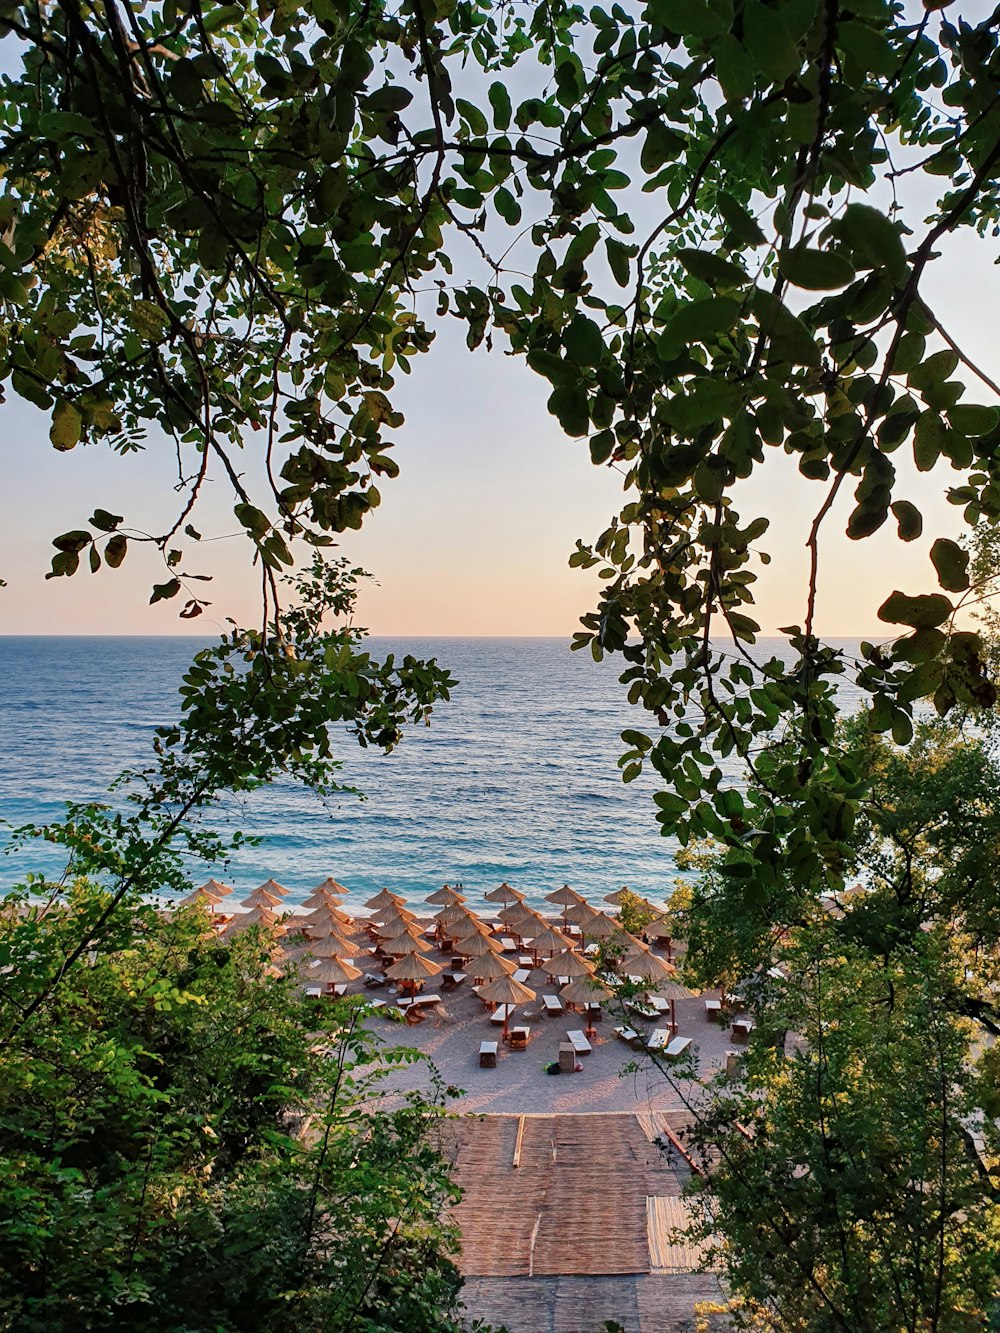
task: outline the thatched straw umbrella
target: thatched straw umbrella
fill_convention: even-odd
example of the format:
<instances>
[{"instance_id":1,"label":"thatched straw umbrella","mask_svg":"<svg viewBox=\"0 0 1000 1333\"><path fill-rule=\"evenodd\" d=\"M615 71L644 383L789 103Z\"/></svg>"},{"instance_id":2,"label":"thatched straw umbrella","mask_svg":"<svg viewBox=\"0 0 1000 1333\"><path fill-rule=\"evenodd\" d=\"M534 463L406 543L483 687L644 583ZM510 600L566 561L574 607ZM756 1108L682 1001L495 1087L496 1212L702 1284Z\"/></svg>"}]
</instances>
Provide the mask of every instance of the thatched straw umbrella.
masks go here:
<instances>
[{"instance_id":1,"label":"thatched straw umbrella","mask_svg":"<svg viewBox=\"0 0 1000 1333\"><path fill-rule=\"evenodd\" d=\"M331 986L338 985L343 985L358 979L362 975L362 971L338 957L321 958L316 965L306 970L304 975L310 982L317 981Z\"/></svg>"},{"instance_id":2,"label":"thatched straw umbrella","mask_svg":"<svg viewBox=\"0 0 1000 1333\"><path fill-rule=\"evenodd\" d=\"M570 907L577 906L586 901L581 894L564 884L562 887L546 895L546 901L562 906L564 925L567 919L567 912Z\"/></svg>"},{"instance_id":3,"label":"thatched straw umbrella","mask_svg":"<svg viewBox=\"0 0 1000 1333\"><path fill-rule=\"evenodd\" d=\"M593 918L581 926L581 932L584 938L599 940L619 937L627 944L632 942L631 937L625 932L620 924L602 912L597 912Z\"/></svg>"},{"instance_id":4,"label":"thatched straw umbrella","mask_svg":"<svg viewBox=\"0 0 1000 1333\"><path fill-rule=\"evenodd\" d=\"M571 978L588 978L594 975L595 969L593 965L571 950L568 949L549 959L547 966L550 975L556 977L564 976Z\"/></svg>"},{"instance_id":5,"label":"thatched straw umbrella","mask_svg":"<svg viewBox=\"0 0 1000 1333\"><path fill-rule=\"evenodd\" d=\"M417 952L404 955L386 970L386 976L403 984L404 988L415 989L417 985L438 974L443 970L442 966L433 962Z\"/></svg>"},{"instance_id":6,"label":"thatched straw umbrella","mask_svg":"<svg viewBox=\"0 0 1000 1333\"><path fill-rule=\"evenodd\" d=\"M491 903L505 903L516 901L523 901L525 894L504 882L494 890L484 893L484 899Z\"/></svg>"},{"instance_id":7,"label":"thatched straw umbrella","mask_svg":"<svg viewBox=\"0 0 1000 1333\"><path fill-rule=\"evenodd\" d=\"M379 911L393 905L398 906L404 905L406 901L405 897L395 894L384 888L377 894L365 902L364 906L374 911Z\"/></svg>"},{"instance_id":8,"label":"thatched straw umbrella","mask_svg":"<svg viewBox=\"0 0 1000 1333\"><path fill-rule=\"evenodd\" d=\"M592 920L596 916L600 915L599 911L584 901L566 909L564 916L564 922L571 923L582 927Z\"/></svg>"},{"instance_id":9,"label":"thatched straw umbrella","mask_svg":"<svg viewBox=\"0 0 1000 1333\"><path fill-rule=\"evenodd\" d=\"M288 895L290 891L272 878L270 878L257 888L281 898Z\"/></svg>"},{"instance_id":10,"label":"thatched straw umbrella","mask_svg":"<svg viewBox=\"0 0 1000 1333\"><path fill-rule=\"evenodd\" d=\"M310 893L307 898L302 901L301 908L305 910L312 910L321 906L340 908L342 903L341 896L320 888L317 888Z\"/></svg>"},{"instance_id":11,"label":"thatched straw umbrella","mask_svg":"<svg viewBox=\"0 0 1000 1333\"><path fill-rule=\"evenodd\" d=\"M431 951L431 946L419 936L408 933L404 933L396 937L382 942L381 948L383 953L392 956L401 956L415 953L424 954Z\"/></svg>"},{"instance_id":12,"label":"thatched straw umbrella","mask_svg":"<svg viewBox=\"0 0 1000 1333\"><path fill-rule=\"evenodd\" d=\"M540 964L540 957L542 953L555 954L567 950L570 942L559 932L546 926L531 938L529 947L536 960L536 964Z\"/></svg>"},{"instance_id":13,"label":"thatched straw umbrella","mask_svg":"<svg viewBox=\"0 0 1000 1333\"><path fill-rule=\"evenodd\" d=\"M624 886L619 890L615 891L605 896L603 901L612 905L619 906L623 900L624 896L633 892Z\"/></svg>"},{"instance_id":14,"label":"thatched straw umbrella","mask_svg":"<svg viewBox=\"0 0 1000 1333\"><path fill-rule=\"evenodd\" d=\"M497 953L489 953L482 956L472 958L468 964L468 970L472 975L474 983L496 979L505 976L512 976L516 970L516 965Z\"/></svg>"},{"instance_id":15,"label":"thatched straw umbrella","mask_svg":"<svg viewBox=\"0 0 1000 1333\"><path fill-rule=\"evenodd\" d=\"M498 941L488 936L474 933L455 943L454 952L464 958L480 958L492 954L499 954L502 950Z\"/></svg>"},{"instance_id":16,"label":"thatched straw umbrella","mask_svg":"<svg viewBox=\"0 0 1000 1333\"><path fill-rule=\"evenodd\" d=\"M332 876L328 876L312 890L313 893L322 892L328 893L340 897L348 896L349 890L337 881Z\"/></svg>"},{"instance_id":17,"label":"thatched straw umbrella","mask_svg":"<svg viewBox=\"0 0 1000 1333\"><path fill-rule=\"evenodd\" d=\"M677 1029L675 1010L675 1001L679 999L692 998L697 994L678 981L671 979L665 979L655 983L651 993L669 1001L669 1022L672 1030L675 1034Z\"/></svg>"},{"instance_id":18,"label":"thatched straw umbrella","mask_svg":"<svg viewBox=\"0 0 1000 1333\"><path fill-rule=\"evenodd\" d=\"M221 882L214 878L209 878L200 888L200 890L218 899L228 896L234 892L233 888Z\"/></svg>"},{"instance_id":19,"label":"thatched straw umbrella","mask_svg":"<svg viewBox=\"0 0 1000 1333\"><path fill-rule=\"evenodd\" d=\"M303 927L315 935L320 935L335 930L345 933L355 933L355 927L351 918L337 908L326 906L321 906L308 913L301 919Z\"/></svg>"},{"instance_id":20,"label":"thatched straw umbrella","mask_svg":"<svg viewBox=\"0 0 1000 1333\"><path fill-rule=\"evenodd\" d=\"M593 1003L599 1003L611 998L611 992L605 987L591 978L580 977L572 981L559 992L562 998L572 1004L580 1004L586 1006L587 1026L586 1030L588 1036L592 1034L594 1030L589 1007Z\"/></svg>"},{"instance_id":21,"label":"thatched straw umbrella","mask_svg":"<svg viewBox=\"0 0 1000 1333\"><path fill-rule=\"evenodd\" d=\"M536 992L514 980L513 976L504 976L488 983L479 990L479 998L486 1001L508 1005L514 1005L528 1003L536 998ZM508 1024L510 1015L509 1009L504 1009L503 1040L507 1039Z\"/></svg>"},{"instance_id":22,"label":"thatched straw umbrella","mask_svg":"<svg viewBox=\"0 0 1000 1333\"><path fill-rule=\"evenodd\" d=\"M178 907L203 906L213 913L217 914L224 910L221 905L218 898L207 890L205 886L201 886L172 905Z\"/></svg>"},{"instance_id":23,"label":"thatched straw umbrella","mask_svg":"<svg viewBox=\"0 0 1000 1333\"><path fill-rule=\"evenodd\" d=\"M457 922L451 929L450 934L453 942L465 941L476 934L489 939L493 938L490 928L478 918L470 914L465 921Z\"/></svg>"},{"instance_id":24,"label":"thatched straw umbrella","mask_svg":"<svg viewBox=\"0 0 1000 1333\"><path fill-rule=\"evenodd\" d=\"M275 912L263 906L258 906L247 912L235 915L229 924L227 930L245 929L255 926L273 927L277 922L277 916Z\"/></svg>"},{"instance_id":25,"label":"thatched straw umbrella","mask_svg":"<svg viewBox=\"0 0 1000 1333\"><path fill-rule=\"evenodd\" d=\"M669 979L676 975L676 968L658 957L647 946L631 939L629 948L617 965L617 971L629 975L637 975L648 980Z\"/></svg>"},{"instance_id":26,"label":"thatched straw umbrella","mask_svg":"<svg viewBox=\"0 0 1000 1333\"><path fill-rule=\"evenodd\" d=\"M433 919L437 924L439 928L444 928L469 919L472 914L462 903L452 903L443 907L435 913Z\"/></svg>"},{"instance_id":27,"label":"thatched straw umbrella","mask_svg":"<svg viewBox=\"0 0 1000 1333\"><path fill-rule=\"evenodd\" d=\"M427 896L425 902L432 905L447 906L465 902L465 895L445 884L435 892Z\"/></svg>"},{"instance_id":28,"label":"thatched straw umbrella","mask_svg":"<svg viewBox=\"0 0 1000 1333\"><path fill-rule=\"evenodd\" d=\"M306 955L315 958L337 957L342 958L354 958L357 952L357 947L344 937L334 932L330 933L308 943L304 951Z\"/></svg>"},{"instance_id":29,"label":"thatched straw umbrella","mask_svg":"<svg viewBox=\"0 0 1000 1333\"><path fill-rule=\"evenodd\" d=\"M258 888L241 901L241 906L251 909L259 906L273 911L281 906L281 897L262 888Z\"/></svg>"}]
</instances>

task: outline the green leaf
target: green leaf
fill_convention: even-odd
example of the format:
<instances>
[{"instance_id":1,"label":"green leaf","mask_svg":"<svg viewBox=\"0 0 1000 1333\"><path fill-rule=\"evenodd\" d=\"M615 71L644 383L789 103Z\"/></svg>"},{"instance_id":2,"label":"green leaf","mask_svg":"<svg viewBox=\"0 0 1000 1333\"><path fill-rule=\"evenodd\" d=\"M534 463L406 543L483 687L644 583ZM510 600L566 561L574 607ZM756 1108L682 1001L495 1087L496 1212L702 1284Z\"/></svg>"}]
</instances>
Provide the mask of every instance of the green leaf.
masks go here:
<instances>
[{"instance_id":1,"label":"green leaf","mask_svg":"<svg viewBox=\"0 0 1000 1333\"><path fill-rule=\"evenodd\" d=\"M751 307L758 320L761 333L768 341L771 348L778 357L794 364L817 366L821 363L821 352L812 335L804 323L795 315L773 294L758 287L753 293Z\"/></svg>"},{"instance_id":2,"label":"green leaf","mask_svg":"<svg viewBox=\"0 0 1000 1333\"><path fill-rule=\"evenodd\" d=\"M265 514L254 506L246 503L239 503L234 508L235 517L241 524L255 539L262 539L270 529L271 525Z\"/></svg>"},{"instance_id":3,"label":"green leaf","mask_svg":"<svg viewBox=\"0 0 1000 1333\"><path fill-rule=\"evenodd\" d=\"M836 226L840 235L862 267L885 268L891 277L898 280L904 276L907 268L907 259L900 232L895 224L881 211L868 205L855 203L848 205Z\"/></svg>"},{"instance_id":4,"label":"green leaf","mask_svg":"<svg viewBox=\"0 0 1000 1333\"><path fill-rule=\"evenodd\" d=\"M716 296L685 303L672 315L659 335L659 348L668 355L683 348L688 343L694 341L706 342L731 329L737 321L741 307L738 301L729 297Z\"/></svg>"},{"instance_id":5,"label":"green leaf","mask_svg":"<svg viewBox=\"0 0 1000 1333\"><path fill-rule=\"evenodd\" d=\"M962 592L969 588L968 566L971 554L949 538L939 538L932 544L930 557L937 573L940 586L950 592Z\"/></svg>"},{"instance_id":6,"label":"green leaf","mask_svg":"<svg viewBox=\"0 0 1000 1333\"><path fill-rule=\"evenodd\" d=\"M735 237L744 244L755 246L765 243L766 237L755 219L739 201L725 191L718 191L716 203L720 214Z\"/></svg>"},{"instance_id":7,"label":"green leaf","mask_svg":"<svg viewBox=\"0 0 1000 1333\"><path fill-rule=\"evenodd\" d=\"M687 271L699 280L710 286L724 288L738 288L746 286L749 280L747 274L736 264L724 259L716 253L703 250L685 249L677 252L676 257Z\"/></svg>"},{"instance_id":8,"label":"green leaf","mask_svg":"<svg viewBox=\"0 0 1000 1333\"><path fill-rule=\"evenodd\" d=\"M783 274L793 285L808 290L831 290L844 287L854 280L855 270L849 259L842 254L833 251L812 249L804 246L796 246L780 257L779 266Z\"/></svg>"},{"instance_id":9,"label":"green leaf","mask_svg":"<svg viewBox=\"0 0 1000 1333\"><path fill-rule=\"evenodd\" d=\"M624 244L613 238L608 237L605 242L605 246L609 265L613 276L619 287L627 287L630 282L630 259L629 248Z\"/></svg>"},{"instance_id":10,"label":"green leaf","mask_svg":"<svg viewBox=\"0 0 1000 1333\"><path fill-rule=\"evenodd\" d=\"M106 532L113 532L123 521L123 516L114 515L108 511L98 508L94 512L89 521L92 526Z\"/></svg>"},{"instance_id":11,"label":"green leaf","mask_svg":"<svg viewBox=\"0 0 1000 1333\"><path fill-rule=\"evenodd\" d=\"M49 434L52 445L59 451L68 451L75 447L80 440L82 432L82 416L76 406L67 400L61 399L55 404Z\"/></svg>"},{"instance_id":12,"label":"green leaf","mask_svg":"<svg viewBox=\"0 0 1000 1333\"><path fill-rule=\"evenodd\" d=\"M575 382L557 387L548 400L548 411L559 420L564 431L573 438L586 435L590 428L587 393L582 384Z\"/></svg>"},{"instance_id":13,"label":"green leaf","mask_svg":"<svg viewBox=\"0 0 1000 1333\"><path fill-rule=\"evenodd\" d=\"M743 40L755 67L772 83L781 85L798 69L801 63L797 48L779 10L765 5L758 0L746 0L743 11Z\"/></svg>"},{"instance_id":14,"label":"green leaf","mask_svg":"<svg viewBox=\"0 0 1000 1333\"><path fill-rule=\"evenodd\" d=\"M742 101L752 96L755 87L754 64L746 49L732 33L727 33L717 45L715 59L717 74L727 101L734 102Z\"/></svg>"},{"instance_id":15,"label":"green leaf","mask_svg":"<svg viewBox=\"0 0 1000 1333\"><path fill-rule=\"evenodd\" d=\"M916 629L935 627L947 621L955 610L949 598L939 594L908 596L897 590L890 595L878 610L878 618L887 623L907 625Z\"/></svg>"},{"instance_id":16,"label":"green leaf","mask_svg":"<svg viewBox=\"0 0 1000 1333\"><path fill-rule=\"evenodd\" d=\"M605 352L605 346L599 326L588 317L578 313L571 321L563 333L562 341L568 356L580 367L595 367L599 365Z\"/></svg>"},{"instance_id":17,"label":"green leaf","mask_svg":"<svg viewBox=\"0 0 1000 1333\"><path fill-rule=\"evenodd\" d=\"M956 430L969 437L977 437L989 434L1000 424L1000 412L997 408L970 404L958 404L948 411L949 424Z\"/></svg>"},{"instance_id":18,"label":"green leaf","mask_svg":"<svg viewBox=\"0 0 1000 1333\"><path fill-rule=\"evenodd\" d=\"M921 513L911 502L900 500L892 503L891 509L897 521L898 537L906 543L917 539L922 535L923 525Z\"/></svg>"},{"instance_id":19,"label":"green leaf","mask_svg":"<svg viewBox=\"0 0 1000 1333\"><path fill-rule=\"evenodd\" d=\"M104 558L109 567L116 569L121 565L127 553L128 543L126 537L121 534L116 534L107 541L104 550Z\"/></svg>"},{"instance_id":20,"label":"green leaf","mask_svg":"<svg viewBox=\"0 0 1000 1333\"><path fill-rule=\"evenodd\" d=\"M455 98L455 106L459 113L468 123L473 134L477 136L485 136L489 131L489 124L484 114L476 105L463 98Z\"/></svg>"},{"instance_id":21,"label":"green leaf","mask_svg":"<svg viewBox=\"0 0 1000 1333\"><path fill-rule=\"evenodd\" d=\"M914 330L903 334L898 344L892 360L891 372L895 374L907 374L922 360L926 345L926 339L924 335Z\"/></svg>"},{"instance_id":22,"label":"green leaf","mask_svg":"<svg viewBox=\"0 0 1000 1333\"><path fill-rule=\"evenodd\" d=\"M494 124L498 130L505 130L510 126L512 115L512 106L509 94L503 83L493 82L488 91L488 96L494 115Z\"/></svg>"},{"instance_id":23,"label":"green leaf","mask_svg":"<svg viewBox=\"0 0 1000 1333\"><path fill-rule=\"evenodd\" d=\"M937 352L916 366L908 375L909 385L921 392L947 380L956 368L959 361L958 354L949 349Z\"/></svg>"},{"instance_id":24,"label":"green leaf","mask_svg":"<svg viewBox=\"0 0 1000 1333\"><path fill-rule=\"evenodd\" d=\"M397 113L405 109L413 100L413 93L397 84L386 84L369 95L365 102L366 110L381 113ZM473 127L475 134L485 134L488 128L485 118L477 108L473 108L478 118L477 124L481 124L481 128ZM462 99L456 99L456 106L463 115L465 114ZM465 102L464 106L471 105Z\"/></svg>"},{"instance_id":25,"label":"green leaf","mask_svg":"<svg viewBox=\"0 0 1000 1333\"><path fill-rule=\"evenodd\" d=\"M161 600L169 599L177 595L180 590L180 582L175 578L162 584L154 585L149 604L151 605Z\"/></svg>"},{"instance_id":26,"label":"green leaf","mask_svg":"<svg viewBox=\"0 0 1000 1333\"><path fill-rule=\"evenodd\" d=\"M169 319L166 313L157 305L150 301L139 299L134 302L130 314L130 321L135 330L144 341L158 343L163 341L169 327Z\"/></svg>"},{"instance_id":27,"label":"green leaf","mask_svg":"<svg viewBox=\"0 0 1000 1333\"><path fill-rule=\"evenodd\" d=\"M946 442L947 427L939 414L928 409L922 413L917 422L914 433L914 460L919 471L925 472L932 469L940 457Z\"/></svg>"},{"instance_id":28,"label":"green leaf","mask_svg":"<svg viewBox=\"0 0 1000 1333\"><path fill-rule=\"evenodd\" d=\"M493 197L494 205L498 214L510 225L514 226L520 222L522 215L521 205L513 194L506 187L502 186L495 191Z\"/></svg>"}]
</instances>

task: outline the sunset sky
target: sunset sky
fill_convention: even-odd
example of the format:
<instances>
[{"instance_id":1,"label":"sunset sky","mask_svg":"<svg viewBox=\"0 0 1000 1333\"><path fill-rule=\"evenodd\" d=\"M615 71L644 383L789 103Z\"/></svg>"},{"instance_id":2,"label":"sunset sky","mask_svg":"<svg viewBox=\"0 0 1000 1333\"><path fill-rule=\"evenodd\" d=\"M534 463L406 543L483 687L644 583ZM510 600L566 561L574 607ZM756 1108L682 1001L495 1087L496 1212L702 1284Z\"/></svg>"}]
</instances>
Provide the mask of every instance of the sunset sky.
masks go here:
<instances>
[{"instance_id":1,"label":"sunset sky","mask_svg":"<svg viewBox=\"0 0 1000 1333\"><path fill-rule=\"evenodd\" d=\"M469 355L455 323L444 326L433 351L401 379L394 397L407 416L394 445L402 476L381 486L384 502L359 533L346 536L342 550L379 580L363 592L358 620L379 635L569 635L595 600L596 579L566 566L576 538L594 539L619 506L620 475L591 466L585 441L568 441L546 412L547 384L499 350ZM150 584L166 576L151 549L132 549L122 569L45 582L53 535L83 525L96 504L126 516L129 525L147 531L163 530L177 504L173 448L151 433L146 453L120 458L97 446L57 455L47 441L48 420L35 409L11 397L0 410L8 459L0 507L0 574L10 585L0 592L0 626L5 633L212 634L228 615L248 624L257 620L259 584L239 537L202 544L186 568L216 576L205 588L214 605L198 622L178 621L178 602L147 606ZM922 477L899 451L892 457L900 475L898 495L916 501L925 516L924 539L906 546L897 541L892 520L871 540L850 544L843 535L854 488L847 485L824 530L818 628L829 636L878 634L877 608L891 590L930 591L934 575L926 554L932 539L959 531L959 513L944 501L944 490L959 478L943 465ZM762 472L748 484L737 505L744 520L760 512L773 520L763 544L775 557L758 584L758 617L766 634L804 617L805 535L823 489L801 480L782 454L772 451ZM976 361L997 374L993 347L996 242L963 237L933 267L926 295ZM217 481L195 522L203 533L233 533L230 495ZM993 402L988 390L971 385L966 401ZM256 452L251 441L246 463L251 476Z\"/></svg>"}]
</instances>

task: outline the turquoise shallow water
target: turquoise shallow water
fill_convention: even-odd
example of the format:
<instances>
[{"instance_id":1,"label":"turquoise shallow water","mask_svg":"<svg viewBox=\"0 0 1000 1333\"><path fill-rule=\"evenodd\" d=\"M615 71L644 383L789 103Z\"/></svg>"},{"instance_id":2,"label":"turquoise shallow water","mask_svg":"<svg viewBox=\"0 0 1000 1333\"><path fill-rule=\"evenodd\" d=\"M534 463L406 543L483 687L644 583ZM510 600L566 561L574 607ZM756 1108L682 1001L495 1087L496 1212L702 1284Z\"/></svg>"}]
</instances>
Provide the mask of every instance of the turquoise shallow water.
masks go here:
<instances>
[{"instance_id":1,"label":"turquoise shallow water","mask_svg":"<svg viewBox=\"0 0 1000 1333\"><path fill-rule=\"evenodd\" d=\"M622 727L643 725L641 713L628 707L617 679L619 663L595 664L589 655L572 653L564 639L375 639L369 642L376 657L391 651L437 657L460 682L451 702L436 709L431 727L410 730L399 750L388 756L357 749L345 736L343 780L365 791L366 801L347 795L323 802L290 783L277 784L226 810L226 825L265 837L263 846L243 851L220 875L245 893L271 875L291 889L293 902L329 873L350 888L355 906L383 886L419 899L444 882L462 881L471 900L505 878L535 901L566 881L595 901L624 884L660 899L676 878L671 843L660 836L654 817L652 778L623 786L616 765ZM0 764L0 816L15 825L61 817L63 800L102 799L108 783L122 768L144 762L154 728L176 715L179 674L200 643L189 638L0 638L0 714L3 742ZM9 888L26 869L58 874L61 863L45 843L15 857L0 858L0 888ZM763 640L757 651L769 656L785 641Z\"/></svg>"}]
</instances>

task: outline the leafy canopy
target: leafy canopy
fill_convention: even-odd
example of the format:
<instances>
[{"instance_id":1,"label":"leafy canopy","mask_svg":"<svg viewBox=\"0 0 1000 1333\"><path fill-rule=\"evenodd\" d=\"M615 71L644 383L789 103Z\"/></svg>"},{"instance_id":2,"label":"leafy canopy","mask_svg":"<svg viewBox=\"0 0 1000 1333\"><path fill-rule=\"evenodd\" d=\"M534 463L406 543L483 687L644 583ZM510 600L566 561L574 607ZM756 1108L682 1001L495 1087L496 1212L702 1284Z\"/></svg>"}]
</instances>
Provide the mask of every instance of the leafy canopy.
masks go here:
<instances>
[{"instance_id":1,"label":"leafy canopy","mask_svg":"<svg viewBox=\"0 0 1000 1333\"><path fill-rule=\"evenodd\" d=\"M431 304L465 323L470 347L499 340L552 386L548 406L570 436L584 438L595 463L624 473L625 507L592 546L581 543L572 563L601 566L603 591L576 644L625 656L628 693L658 727L626 734L625 777L650 763L671 787L658 798L663 830L738 843L776 881L781 863L836 878L856 794L827 762L842 657L815 638L821 533L841 492L855 491L847 535L860 541L892 519L905 542L921 533L922 515L898 490L893 454L955 473L947 494L970 522L998 517L994 459L1000 428L990 375L969 360L924 292L936 256L953 232L991 234L998 221L998 17L968 3L934 4L918 15L896 0L707 0L604 6L315 0L310 3L1 4L0 21L24 62L4 83L0 379L49 414L56 449L100 438L129 449L151 422L178 441L182 503L171 531L153 535L169 570L153 597L186 596L184 614L197 615L205 601L190 581L191 512L210 467L230 479L237 518L262 563L267 601L298 542L328 543L378 505L380 478L393 475L394 381L432 341ZM961 546L940 537L931 549L937 590L891 591L880 611L896 644L864 649L873 725L905 743L915 701L930 696L938 711L995 700L977 634L955 631L955 612L975 595ZM766 521L737 513L739 486L779 451L817 484L807 601L790 635L797 662L752 663L752 592ZM57 537L52 575L121 562L137 533L101 509L88 525ZM755 772L754 808L721 782L720 761L738 753ZM242 447L264 456L267 493L252 496L237 457ZM771 763L765 739L780 729L799 757ZM724 628L735 652L721 659L710 635Z\"/></svg>"}]
</instances>

